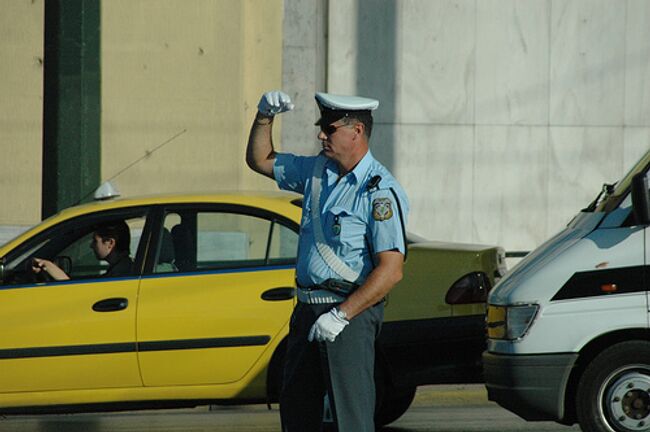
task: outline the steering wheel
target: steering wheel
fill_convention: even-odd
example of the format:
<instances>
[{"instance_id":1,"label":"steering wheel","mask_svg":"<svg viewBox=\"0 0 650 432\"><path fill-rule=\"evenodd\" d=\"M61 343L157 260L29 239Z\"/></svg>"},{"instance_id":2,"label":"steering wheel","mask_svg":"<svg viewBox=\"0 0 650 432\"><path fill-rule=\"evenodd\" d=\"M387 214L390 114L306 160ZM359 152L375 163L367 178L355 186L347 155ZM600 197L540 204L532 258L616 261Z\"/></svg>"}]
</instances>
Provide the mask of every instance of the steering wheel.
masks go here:
<instances>
[{"instance_id":1,"label":"steering wheel","mask_svg":"<svg viewBox=\"0 0 650 432\"><path fill-rule=\"evenodd\" d=\"M38 283L43 283L52 281L53 279L47 271L42 270L36 274L33 270L32 259L29 259L25 261L24 267L26 278L29 279L29 282Z\"/></svg>"}]
</instances>

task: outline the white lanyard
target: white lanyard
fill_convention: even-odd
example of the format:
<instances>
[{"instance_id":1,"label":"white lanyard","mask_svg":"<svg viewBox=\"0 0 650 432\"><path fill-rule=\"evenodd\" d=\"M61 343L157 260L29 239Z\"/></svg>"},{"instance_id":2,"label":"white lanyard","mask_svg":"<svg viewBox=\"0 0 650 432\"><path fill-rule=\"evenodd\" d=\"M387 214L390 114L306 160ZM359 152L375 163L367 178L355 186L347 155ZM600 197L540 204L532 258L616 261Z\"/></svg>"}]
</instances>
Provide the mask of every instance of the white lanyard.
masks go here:
<instances>
[{"instance_id":1,"label":"white lanyard","mask_svg":"<svg viewBox=\"0 0 650 432\"><path fill-rule=\"evenodd\" d=\"M311 215L315 242L317 250L327 265L340 277L349 282L356 282L359 277L360 273L353 270L338 257L326 242L323 231L320 218L320 195L322 188L321 181L322 183L323 172L327 159L323 156L318 156L314 166L311 189Z\"/></svg>"}]
</instances>

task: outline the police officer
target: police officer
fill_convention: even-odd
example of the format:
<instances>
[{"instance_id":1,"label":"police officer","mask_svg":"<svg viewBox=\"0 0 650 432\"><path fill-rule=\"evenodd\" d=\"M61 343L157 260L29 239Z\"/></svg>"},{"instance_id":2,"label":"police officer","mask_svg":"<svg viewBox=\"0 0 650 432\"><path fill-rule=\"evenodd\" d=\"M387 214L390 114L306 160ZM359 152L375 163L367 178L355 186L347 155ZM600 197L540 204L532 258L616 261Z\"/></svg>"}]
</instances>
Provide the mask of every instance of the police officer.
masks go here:
<instances>
[{"instance_id":1,"label":"police officer","mask_svg":"<svg viewBox=\"0 0 650 432\"><path fill-rule=\"evenodd\" d=\"M283 387L279 398L283 431L296 432L321 431L324 405L328 405L340 432L374 432L375 389L374 384L375 341L383 319L383 298L401 278L406 249L404 229L408 212L408 203L405 193L387 169L374 159L368 147L373 123L371 112L378 107L378 100L366 98L317 93L315 97L321 113L318 137L322 144L320 155L308 157L274 152L271 135L274 116L294 108L289 96L277 90L262 95L249 138L246 157L247 164L255 171L275 180L280 188L304 194L296 274L298 301L291 318Z\"/></svg>"}]
</instances>

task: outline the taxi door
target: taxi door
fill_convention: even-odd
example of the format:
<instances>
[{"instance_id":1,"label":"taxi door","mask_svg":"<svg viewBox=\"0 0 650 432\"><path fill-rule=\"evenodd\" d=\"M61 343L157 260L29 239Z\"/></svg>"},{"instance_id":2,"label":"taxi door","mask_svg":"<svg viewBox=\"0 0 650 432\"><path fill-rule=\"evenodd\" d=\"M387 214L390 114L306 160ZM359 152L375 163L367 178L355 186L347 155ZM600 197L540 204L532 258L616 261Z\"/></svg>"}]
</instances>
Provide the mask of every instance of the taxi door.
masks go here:
<instances>
[{"instance_id":1,"label":"taxi door","mask_svg":"<svg viewBox=\"0 0 650 432\"><path fill-rule=\"evenodd\" d=\"M0 392L50 391L118 387L142 387L138 370L135 339L135 311L139 279L135 274L112 278L105 278L101 276L107 265L98 262L89 246L97 219L81 217L65 222L10 252L7 256L5 278L0 286L0 365ZM63 258L60 262L72 280L65 281L36 281L30 265L32 257L52 259ZM128 224L133 232L142 232L144 216L129 219ZM134 256L140 238L131 234L134 239Z\"/></svg>"},{"instance_id":2,"label":"taxi door","mask_svg":"<svg viewBox=\"0 0 650 432\"><path fill-rule=\"evenodd\" d=\"M247 208L213 206L197 210L185 207L168 208L164 213L150 275L144 277L141 283L137 323L139 361L145 386L193 385L232 383L242 379L266 351L275 346L283 336L293 307L294 266L297 244L297 226L279 222L276 216Z\"/></svg>"}]
</instances>

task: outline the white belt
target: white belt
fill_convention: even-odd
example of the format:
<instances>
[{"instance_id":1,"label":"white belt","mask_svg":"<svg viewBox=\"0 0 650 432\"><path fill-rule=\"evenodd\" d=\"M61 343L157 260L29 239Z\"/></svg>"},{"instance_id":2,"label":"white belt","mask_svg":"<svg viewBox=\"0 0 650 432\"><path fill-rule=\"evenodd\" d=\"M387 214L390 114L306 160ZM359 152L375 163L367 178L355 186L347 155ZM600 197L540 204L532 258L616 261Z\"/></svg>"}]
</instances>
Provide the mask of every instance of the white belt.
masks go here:
<instances>
[{"instance_id":1,"label":"white belt","mask_svg":"<svg viewBox=\"0 0 650 432\"><path fill-rule=\"evenodd\" d=\"M338 295L327 290L322 289L310 290L306 290L299 288L297 290L297 297L299 302L310 304L340 303L345 301L345 297Z\"/></svg>"},{"instance_id":2,"label":"white belt","mask_svg":"<svg viewBox=\"0 0 650 432\"><path fill-rule=\"evenodd\" d=\"M352 282L356 282L359 278L360 272L354 270L350 267L339 257L334 252L325 239L321 224L320 215L321 210L320 205L320 195L322 187L321 182L327 160L325 156L319 155L316 160L312 176L311 193L311 215L315 244L317 251L327 265L342 279Z\"/></svg>"}]
</instances>

